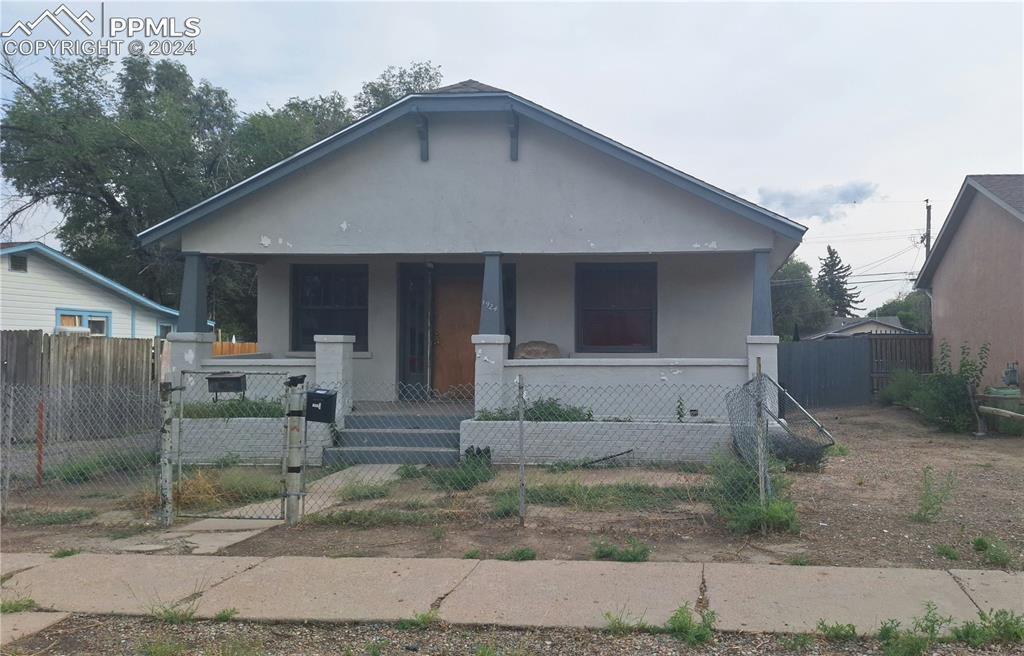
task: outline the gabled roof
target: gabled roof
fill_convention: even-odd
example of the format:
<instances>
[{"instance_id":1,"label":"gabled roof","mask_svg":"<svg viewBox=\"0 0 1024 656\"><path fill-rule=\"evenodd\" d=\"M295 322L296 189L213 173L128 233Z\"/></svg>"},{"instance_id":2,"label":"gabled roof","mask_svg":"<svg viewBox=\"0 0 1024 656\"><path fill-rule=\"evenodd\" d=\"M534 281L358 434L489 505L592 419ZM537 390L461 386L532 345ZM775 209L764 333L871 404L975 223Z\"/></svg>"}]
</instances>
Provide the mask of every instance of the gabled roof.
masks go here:
<instances>
[{"instance_id":1,"label":"gabled roof","mask_svg":"<svg viewBox=\"0 0 1024 656\"><path fill-rule=\"evenodd\" d=\"M851 336L843 331L873 323L879 323L901 334L913 334L914 331L904 327L898 316L874 316L872 317L833 317L829 324L824 330L804 339L811 340L832 336L841 337Z\"/></svg>"},{"instance_id":2,"label":"gabled roof","mask_svg":"<svg viewBox=\"0 0 1024 656\"><path fill-rule=\"evenodd\" d=\"M80 275L100 286L132 302L161 314L171 317L177 317L179 313L175 310L157 303L75 261L56 250L40 242L7 242L0 245L0 256L31 252L47 258L55 263Z\"/></svg>"},{"instance_id":3,"label":"gabled roof","mask_svg":"<svg viewBox=\"0 0 1024 656\"><path fill-rule=\"evenodd\" d=\"M930 289L933 276L950 245L964 217L976 195L981 194L1014 217L1024 223L1024 174L994 174L990 175L968 175L965 179L946 220L934 243L932 251L923 266L915 284L915 288Z\"/></svg>"},{"instance_id":4,"label":"gabled roof","mask_svg":"<svg viewBox=\"0 0 1024 656\"><path fill-rule=\"evenodd\" d=\"M528 118L588 145L606 154L655 176L662 180L768 228L791 240L799 241L807 228L795 222L640 153L552 111L512 93L471 79L428 92L409 95L326 138L178 214L139 233L138 237L144 246L175 234L190 223L207 216L245 196L287 176L409 114L425 114L445 112L509 112Z\"/></svg>"}]
</instances>

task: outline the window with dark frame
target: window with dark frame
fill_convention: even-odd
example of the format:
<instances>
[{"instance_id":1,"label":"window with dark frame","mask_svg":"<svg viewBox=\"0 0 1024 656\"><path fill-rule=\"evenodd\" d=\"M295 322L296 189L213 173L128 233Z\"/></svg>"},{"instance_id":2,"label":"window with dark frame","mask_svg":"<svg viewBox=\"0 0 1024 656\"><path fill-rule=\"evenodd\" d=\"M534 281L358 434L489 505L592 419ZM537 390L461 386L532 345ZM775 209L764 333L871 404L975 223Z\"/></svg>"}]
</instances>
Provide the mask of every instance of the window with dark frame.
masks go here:
<instances>
[{"instance_id":1,"label":"window with dark frame","mask_svg":"<svg viewBox=\"0 0 1024 656\"><path fill-rule=\"evenodd\" d=\"M657 271L655 263L582 263L576 265L576 352L653 352L657 351Z\"/></svg>"},{"instance_id":2,"label":"window with dark frame","mask_svg":"<svg viewBox=\"0 0 1024 656\"><path fill-rule=\"evenodd\" d=\"M298 351L310 351L315 349L314 336L319 334L328 335L355 335L354 351L368 351L368 267L364 265L292 265L292 349Z\"/></svg>"}]
</instances>

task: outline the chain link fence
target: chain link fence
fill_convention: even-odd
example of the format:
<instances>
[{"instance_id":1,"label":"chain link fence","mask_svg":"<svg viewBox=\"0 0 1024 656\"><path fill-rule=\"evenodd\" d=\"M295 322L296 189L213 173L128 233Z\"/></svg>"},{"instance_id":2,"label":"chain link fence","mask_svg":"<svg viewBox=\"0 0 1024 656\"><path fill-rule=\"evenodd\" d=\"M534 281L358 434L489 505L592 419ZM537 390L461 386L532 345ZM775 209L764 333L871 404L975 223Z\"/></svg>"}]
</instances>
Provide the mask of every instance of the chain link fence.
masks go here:
<instances>
[{"instance_id":1,"label":"chain link fence","mask_svg":"<svg viewBox=\"0 0 1024 656\"><path fill-rule=\"evenodd\" d=\"M40 511L53 506L133 513L135 517L154 517L160 510L181 517L286 518L293 521L354 527L451 523L522 523L530 516L555 521L614 515L637 517L717 516L735 531L794 528L796 511L786 497L786 467L821 468L832 440L825 430L765 375L736 387L713 385L533 385L526 376L508 384L457 386L440 391L407 386L361 384L357 391L330 381L299 381L281 373L187 372L163 409L168 433L161 465L160 398L103 391L104 403L80 401L89 395L47 392L45 405L70 414L45 425L41 439L32 432L31 412L42 392L6 388L4 399L14 410L5 413L4 508L18 512ZM77 398L64 407L52 398ZM113 407L121 407L122 420L113 420ZM109 494L106 505L91 502Z\"/></svg>"}]
</instances>

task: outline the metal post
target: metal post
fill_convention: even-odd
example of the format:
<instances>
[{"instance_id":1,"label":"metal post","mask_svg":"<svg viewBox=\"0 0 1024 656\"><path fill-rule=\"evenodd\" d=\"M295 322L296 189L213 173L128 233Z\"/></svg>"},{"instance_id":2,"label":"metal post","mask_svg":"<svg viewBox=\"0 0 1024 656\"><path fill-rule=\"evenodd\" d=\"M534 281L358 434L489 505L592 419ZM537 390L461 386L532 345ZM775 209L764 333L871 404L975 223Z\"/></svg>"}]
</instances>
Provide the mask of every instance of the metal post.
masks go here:
<instances>
[{"instance_id":1,"label":"metal post","mask_svg":"<svg viewBox=\"0 0 1024 656\"><path fill-rule=\"evenodd\" d=\"M288 525L293 526L297 524L301 517L302 476L305 447L305 408L304 375L288 377L286 384L288 404L287 409L287 443L285 481L285 518Z\"/></svg>"},{"instance_id":2,"label":"metal post","mask_svg":"<svg viewBox=\"0 0 1024 656\"><path fill-rule=\"evenodd\" d=\"M160 398L162 414L162 422L160 432L160 464L159 479L160 501L160 516L161 524L165 527L170 527L174 519L173 478L174 425L174 419L173 388L171 382L161 382L160 387Z\"/></svg>"},{"instance_id":3,"label":"metal post","mask_svg":"<svg viewBox=\"0 0 1024 656\"><path fill-rule=\"evenodd\" d=\"M12 447L14 420L14 389L12 385L4 386L5 400L4 427L3 434L4 456L0 462L0 466L3 470L2 491L0 495L0 507L7 508L10 486Z\"/></svg>"},{"instance_id":4,"label":"metal post","mask_svg":"<svg viewBox=\"0 0 1024 656\"><path fill-rule=\"evenodd\" d=\"M43 400L39 400L37 406L37 427L36 462L36 486L41 487L43 483L43 475L44 471L43 462L45 405Z\"/></svg>"},{"instance_id":5,"label":"metal post","mask_svg":"<svg viewBox=\"0 0 1024 656\"><path fill-rule=\"evenodd\" d=\"M525 398L523 377L520 375L516 377L517 387L518 429L519 464L518 474L519 480L518 496L519 504L519 524L522 528L525 524L526 500L525 465L525 438L524 434L525 428Z\"/></svg>"},{"instance_id":6,"label":"metal post","mask_svg":"<svg viewBox=\"0 0 1024 656\"><path fill-rule=\"evenodd\" d=\"M762 362L761 357L756 357L756 423L758 480L760 505L763 511L767 506L767 469L766 436L767 428L764 409L765 397L765 389L762 370ZM762 516L762 533L766 535L767 529Z\"/></svg>"}]
</instances>

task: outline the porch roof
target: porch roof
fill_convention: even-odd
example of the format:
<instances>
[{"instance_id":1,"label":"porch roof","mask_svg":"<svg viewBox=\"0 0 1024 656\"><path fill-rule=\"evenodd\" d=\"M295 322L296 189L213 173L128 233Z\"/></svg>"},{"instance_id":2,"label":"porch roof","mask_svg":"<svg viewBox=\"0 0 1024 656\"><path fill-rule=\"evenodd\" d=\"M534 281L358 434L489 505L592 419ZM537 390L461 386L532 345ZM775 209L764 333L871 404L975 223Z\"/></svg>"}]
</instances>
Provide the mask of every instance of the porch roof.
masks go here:
<instances>
[{"instance_id":1,"label":"porch roof","mask_svg":"<svg viewBox=\"0 0 1024 656\"><path fill-rule=\"evenodd\" d=\"M512 93L469 80L428 93L412 94L354 123L348 127L172 217L139 233L140 243L146 245L175 236L189 224L208 216L256 191L284 178L388 125L405 116L447 112L494 112L526 117L594 148L601 152L757 224L768 228L787 239L799 241L807 228L789 219L723 190L630 148L533 102Z\"/></svg>"}]
</instances>

